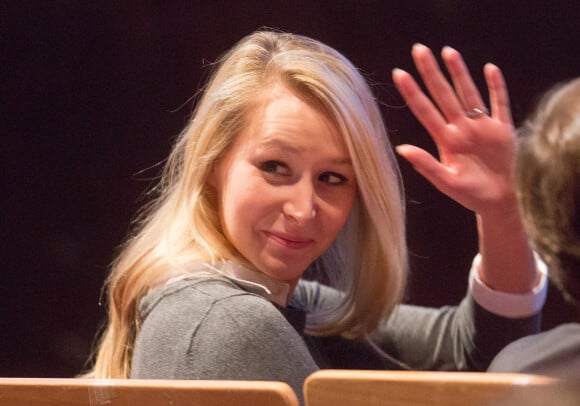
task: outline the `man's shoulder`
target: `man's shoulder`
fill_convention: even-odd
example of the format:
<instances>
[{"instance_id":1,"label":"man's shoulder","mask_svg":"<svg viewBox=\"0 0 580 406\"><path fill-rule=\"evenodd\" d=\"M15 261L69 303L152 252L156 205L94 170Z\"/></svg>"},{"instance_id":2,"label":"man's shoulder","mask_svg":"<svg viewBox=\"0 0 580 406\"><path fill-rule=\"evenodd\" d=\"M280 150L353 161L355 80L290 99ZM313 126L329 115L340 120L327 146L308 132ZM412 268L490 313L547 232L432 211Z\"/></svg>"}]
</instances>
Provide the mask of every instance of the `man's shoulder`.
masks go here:
<instances>
[{"instance_id":1,"label":"man's shoulder","mask_svg":"<svg viewBox=\"0 0 580 406\"><path fill-rule=\"evenodd\" d=\"M489 368L489 372L513 372L536 373L565 378L571 372L580 367L580 323L566 323L541 333L524 337L506 346L496 357Z\"/></svg>"},{"instance_id":2,"label":"man's shoulder","mask_svg":"<svg viewBox=\"0 0 580 406\"><path fill-rule=\"evenodd\" d=\"M513 345L513 351L525 351L535 352L539 350L546 351L550 353L558 351L564 348L578 348L580 351L580 323L567 323L555 327L549 330L536 334L527 336L507 346L506 351Z\"/></svg>"}]
</instances>

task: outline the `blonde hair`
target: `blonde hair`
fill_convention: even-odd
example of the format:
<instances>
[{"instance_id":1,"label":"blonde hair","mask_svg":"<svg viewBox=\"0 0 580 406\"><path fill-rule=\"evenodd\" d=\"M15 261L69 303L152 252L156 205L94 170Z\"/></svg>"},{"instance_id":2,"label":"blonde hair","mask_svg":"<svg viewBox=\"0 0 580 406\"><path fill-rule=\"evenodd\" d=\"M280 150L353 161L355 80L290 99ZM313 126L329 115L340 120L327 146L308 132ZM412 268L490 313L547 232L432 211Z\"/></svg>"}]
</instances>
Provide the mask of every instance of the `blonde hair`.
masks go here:
<instances>
[{"instance_id":1,"label":"blonde hair","mask_svg":"<svg viewBox=\"0 0 580 406\"><path fill-rule=\"evenodd\" d=\"M381 318L385 317L401 299L407 270L403 195L400 175L377 103L368 84L355 67L337 51L308 37L260 30L243 39L222 57L195 110L191 121L176 142L162 175L157 198L139 217L137 231L127 242L113 265L107 284L109 320L99 346L91 376L102 378L122 378L129 377L133 347L140 323L138 306L142 297L169 273L174 272L187 263L234 259L252 267L236 251L223 235L218 219L215 198L207 184L208 174L244 126L247 113L268 84L279 82L318 105L335 125L345 140L357 179L358 195L346 225L331 247L313 266L330 273L331 283L346 292L343 303L331 312L311 316L307 323L307 332L318 335L341 334L348 337L358 337L374 329Z\"/></svg>"},{"instance_id":2,"label":"blonde hair","mask_svg":"<svg viewBox=\"0 0 580 406\"><path fill-rule=\"evenodd\" d=\"M537 251L549 266L551 279L562 292L565 298L576 306L580 311L580 77L565 83L557 85L544 95L535 113L518 131L521 136L516 168L518 196L526 229Z\"/></svg>"}]
</instances>

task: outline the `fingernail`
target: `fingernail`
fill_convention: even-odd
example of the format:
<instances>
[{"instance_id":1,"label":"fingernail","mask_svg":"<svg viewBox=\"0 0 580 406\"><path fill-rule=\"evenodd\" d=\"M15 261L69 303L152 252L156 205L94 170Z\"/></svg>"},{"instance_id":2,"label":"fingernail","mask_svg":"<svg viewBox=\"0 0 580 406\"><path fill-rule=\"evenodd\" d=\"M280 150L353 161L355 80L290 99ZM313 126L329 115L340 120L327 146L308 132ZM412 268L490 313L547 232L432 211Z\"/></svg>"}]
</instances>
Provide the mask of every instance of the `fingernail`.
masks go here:
<instances>
[{"instance_id":1,"label":"fingernail","mask_svg":"<svg viewBox=\"0 0 580 406\"><path fill-rule=\"evenodd\" d=\"M404 155L409 149L408 145L406 144L403 144L395 146L395 151L400 155Z\"/></svg>"},{"instance_id":2,"label":"fingernail","mask_svg":"<svg viewBox=\"0 0 580 406\"><path fill-rule=\"evenodd\" d=\"M392 71L392 77L395 81L401 78L406 72L403 70L399 68L394 68Z\"/></svg>"},{"instance_id":3,"label":"fingernail","mask_svg":"<svg viewBox=\"0 0 580 406\"><path fill-rule=\"evenodd\" d=\"M415 43L414 45L413 43L412 49L415 50L415 49L419 50L421 48L426 48L426 46L421 43Z\"/></svg>"}]
</instances>

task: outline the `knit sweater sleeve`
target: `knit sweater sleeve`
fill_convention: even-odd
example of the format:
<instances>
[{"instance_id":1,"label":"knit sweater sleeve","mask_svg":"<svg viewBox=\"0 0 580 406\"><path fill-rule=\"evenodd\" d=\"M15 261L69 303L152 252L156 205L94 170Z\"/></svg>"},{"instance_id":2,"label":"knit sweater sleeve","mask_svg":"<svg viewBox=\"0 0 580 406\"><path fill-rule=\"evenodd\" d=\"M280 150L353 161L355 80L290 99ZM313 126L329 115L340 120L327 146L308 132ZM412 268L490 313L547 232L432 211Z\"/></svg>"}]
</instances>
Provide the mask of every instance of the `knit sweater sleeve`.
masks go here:
<instances>
[{"instance_id":1,"label":"knit sweater sleeve","mask_svg":"<svg viewBox=\"0 0 580 406\"><path fill-rule=\"evenodd\" d=\"M508 318L497 315L486 310L474 301L472 296L468 293L459 306L446 306L439 308L431 308L402 304L372 332L369 337L390 360L394 359L411 369L426 370L485 370L495 355L507 344L521 337L539 331L540 313L522 318ZM341 294L335 290L315 282L300 281L293 300L311 312L336 307L341 299Z\"/></svg>"},{"instance_id":2,"label":"knit sweater sleeve","mask_svg":"<svg viewBox=\"0 0 580 406\"><path fill-rule=\"evenodd\" d=\"M506 345L519 338L537 331L540 319L538 315L522 318L506 318L487 311L477 304L470 295L466 295L459 306L446 306L439 308L430 308L408 305L402 305L371 334L371 338L381 349L414 369L425 370L460 370L482 371L487 368L496 354Z\"/></svg>"}]
</instances>

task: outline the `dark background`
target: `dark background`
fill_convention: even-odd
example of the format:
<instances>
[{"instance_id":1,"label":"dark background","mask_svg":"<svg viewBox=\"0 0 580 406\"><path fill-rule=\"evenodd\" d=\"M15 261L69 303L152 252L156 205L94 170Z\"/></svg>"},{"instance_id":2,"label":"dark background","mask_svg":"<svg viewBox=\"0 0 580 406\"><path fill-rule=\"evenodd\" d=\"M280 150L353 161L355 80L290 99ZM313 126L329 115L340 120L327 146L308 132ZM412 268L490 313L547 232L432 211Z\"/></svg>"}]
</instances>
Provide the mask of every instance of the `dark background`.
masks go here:
<instances>
[{"instance_id":1,"label":"dark background","mask_svg":"<svg viewBox=\"0 0 580 406\"><path fill-rule=\"evenodd\" d=\"M531 111L539 95L553 83L579 75L580 9L573 1L338 1L3 1L0 7L2 141L0 145L2 172L0 312L0 376L72 376L80 371L89 354L93 338L105 314L98 297L116 246L123 240L134 212L146 201L142 194L155 178L175 136L184 128L192 108L191 98L208 73L206 66L243 36L264 25L311 36L339 49L370 78L383 105L384 116L394 144L409 142L433 150L432 142L403 105L389 77L394 66L415 73L410 56L411 45L419 41L437 50L447 44L461 50L479 85L483 85L481 68L488 60L502 67L511 93L516 126ZM476 247L474 216L432 188L405 163L401 162L408 200L408 228L412 267L407 302L433 306L457 303L465 293L468 268ZM574 319L572 311L552 287L545 310L544 329Z\"/></svg>"}]
</instances>

